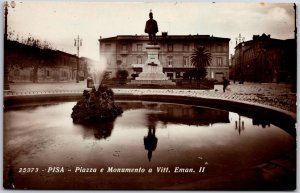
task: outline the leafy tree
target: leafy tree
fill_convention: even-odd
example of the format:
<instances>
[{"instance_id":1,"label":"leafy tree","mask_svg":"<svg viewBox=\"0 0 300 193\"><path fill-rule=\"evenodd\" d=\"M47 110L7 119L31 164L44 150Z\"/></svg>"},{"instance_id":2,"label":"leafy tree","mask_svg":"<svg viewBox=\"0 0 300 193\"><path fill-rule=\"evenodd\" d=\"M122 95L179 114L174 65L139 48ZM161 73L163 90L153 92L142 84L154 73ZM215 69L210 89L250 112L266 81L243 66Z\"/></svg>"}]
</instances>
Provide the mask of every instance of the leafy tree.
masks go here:
<instances>
[{"instance_id":1,"label":"leafy tree","mask_svg":"<svg viewBox=\"0 0 300 193\"><path fill-rule=\"evenodd\" d=\"M138 74L134 73L132 74L131 74L133 81L136 77L140 76Z\"/></svg>"},{"instance_id":2,"label":"leafy tree","mask_svg":"<svg viewBox=\"0 0 300 193\"><path fill-rule=\"evenodd\" d=\"M191 57L191 62L194 67L195 65L195 69L193 71L193 76L197 79L201 79L205 77L207 73L206 68L210 64L211 60L211 53L207 51L202 47L198 47L194 52Z\"/></svg>"},{"instance_id":3,"label":"leafy tree","mask_svg":"<svg viewBox=\"0 0 300 193\"><path fill-rule=\"evenodd\" d=\"M128 76L129 74L127 70L125 70L121 69L123 70L118 70L116 74L117 79L119 80L120 84L125 84Z\"/></svg>"},{"instance_id":4,"label":"leafy tree","mask_svg":"<svg viewBox=\"0 0 300 193\"><path fill-rule=\"evenodd\" d=\"M32 82L38 82L38 69L44 66L50 66L55 65L55 58L56 56L52 47L51 43L45 41L41 41L33 37L29 34L28 38L20 40L17 37L16 41L8 40L5 46L6 61L5 64L8 68L8 72L15 69L21 69L27 67L31 67L33 73Z\"/></svg>"},{"instance_id":5,"label":"leafy tree","mask_svg":"<svg viewBox=\"0 0 300 193\"><path fill-rule=\"evenodd\" d=\"M127 78L129 74L127 70L118 70L117 73L117 75L116 75L118 79L127 79Z\"/></svg>"},{"instance_id":6,"label":"leafy tree","mask_svg":"<svg viewBox=\"0 0 300 193\"><path fill-rule=\"evenodd\" d=\"M110 73L109 72L105 72L103 76L103 80L109 80L110 78Z\"/></svg>"},{"instance_id":7,"label":"leafy tree","mask_svg":"<svg viewBox=\"0 0 300 193\"><path fill-rule=\"evenodd\" d=\"M193 70L187 70L183 75L183 79L185 80L189 80L193 79L194 73L193 75Z\"/></svg>"}]
</instances>

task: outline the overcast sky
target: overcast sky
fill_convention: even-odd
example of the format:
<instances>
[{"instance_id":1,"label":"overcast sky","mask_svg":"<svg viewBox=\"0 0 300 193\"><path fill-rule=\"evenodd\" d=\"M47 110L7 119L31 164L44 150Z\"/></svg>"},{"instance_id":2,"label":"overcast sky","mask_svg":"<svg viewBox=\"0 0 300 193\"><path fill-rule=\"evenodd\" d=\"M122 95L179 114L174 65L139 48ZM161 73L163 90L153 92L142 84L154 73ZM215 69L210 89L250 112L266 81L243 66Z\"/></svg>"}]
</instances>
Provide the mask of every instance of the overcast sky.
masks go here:
<instances>
[{"instance_id":1,"label":"overcast sky","mask_svg":"<svg viewBox=\"0 0 300 193\"><path fill-rule=\"evenodd\" d=\"M236 44L235 38L241 33L246 41L252 39L252 35L263 34L261 33L271 34L271 37L281 39L288 39L294 37L294 11L292 3L281 4L275 3L225 3L219 2L213 3L183 2L179 3L171 2L157 2L153 3L135 2L113 2L108 3L96 1L89 2L67 1L16 1L16 8L9 8L8 23L8 30L13 32L21 37L28 37L30 33L33 37L50 42L57 49L73 54L77 52L74 46L74 39L78 34L83 41L83 45L80 49L80 56L89 57L99 61L99 53L98 40L101 35L103 38L119 35L139 35L144 34L145 23L148 18L148 14L151 8L155 19L158 23L159 30L158 35L162 32L167 32L171 35L186 35L190 34L213 35L219 37L230 38L230 52L233 53L233 49Z\"/></svg>"}]
</instances>

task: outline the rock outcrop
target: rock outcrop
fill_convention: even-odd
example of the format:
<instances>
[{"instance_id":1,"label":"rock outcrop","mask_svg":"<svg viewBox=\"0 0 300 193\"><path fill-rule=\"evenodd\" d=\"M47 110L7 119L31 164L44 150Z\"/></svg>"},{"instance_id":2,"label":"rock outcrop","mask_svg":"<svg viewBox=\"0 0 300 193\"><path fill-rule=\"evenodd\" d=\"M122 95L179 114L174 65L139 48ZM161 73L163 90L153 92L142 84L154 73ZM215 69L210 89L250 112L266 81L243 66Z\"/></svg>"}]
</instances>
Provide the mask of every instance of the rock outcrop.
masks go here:
<instances>
[{"instance_id":1,"label":"rock outcrop","mask_svg":"<svg viewBox=\"0 0 300 193\"><path fill-rule=\"evenodd\" d=\"M123 113L123 111L121 107L117 106L114 102L114 94L112 90L104 86L100 86L97 91L95 88L90 91L86 90L84 90L82 98L81 98L73 108L73 111L71 115L72 118L74 123L85 123L112 120Z\"/></svg>"}]
</instances>

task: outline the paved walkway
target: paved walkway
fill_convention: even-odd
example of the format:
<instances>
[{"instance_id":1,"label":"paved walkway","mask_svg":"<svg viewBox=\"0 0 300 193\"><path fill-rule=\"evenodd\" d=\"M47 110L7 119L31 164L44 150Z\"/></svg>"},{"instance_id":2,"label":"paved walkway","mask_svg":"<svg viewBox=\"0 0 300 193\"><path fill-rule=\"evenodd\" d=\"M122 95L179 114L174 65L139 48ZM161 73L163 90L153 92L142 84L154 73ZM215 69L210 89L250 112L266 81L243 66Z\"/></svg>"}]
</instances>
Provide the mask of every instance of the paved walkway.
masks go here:
<instances>
[{"instance_id":1,"label":"paved walkway","mask_svg":"<svg viewBox=\"0 0 300 193\"><path fill-rule=\"evenodd\" d=\"M235 84L231 83L225 93L224 93L222 89L222 85L215 85L214 90L182 90L160 89L112 89L117 94L161 94L168 95L191 96L200 97L215 98L238 101L242 101L247 102L260 104L274 107L279 108L296 114L296 94L291 92L291 86L284 84L269 83L261 84L255 83ZM69 93L82 93L83 90L86 89L86 81L78 83L35 83L37 84L29 83L16 83L10 84L11 92L4 93L5 96L16 95L33 95L40 94Z\"/></svg>"}]
</instances>

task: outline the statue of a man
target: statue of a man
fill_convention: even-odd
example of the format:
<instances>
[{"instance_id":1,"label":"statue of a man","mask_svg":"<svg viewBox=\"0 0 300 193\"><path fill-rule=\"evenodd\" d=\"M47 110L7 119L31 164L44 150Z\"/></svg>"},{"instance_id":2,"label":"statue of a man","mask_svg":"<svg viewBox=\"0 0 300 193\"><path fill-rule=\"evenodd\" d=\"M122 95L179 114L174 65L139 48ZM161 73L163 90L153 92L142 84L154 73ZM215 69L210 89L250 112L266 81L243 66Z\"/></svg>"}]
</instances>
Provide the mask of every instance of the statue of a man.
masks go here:
<instances>
[{"instance_id":1,"label":"statue of a man","mask_svg":"<svg viewBox=\"0 0 300 193\"><path fill-rule=\"evenodd\" d=\"M146 23L145 29L145 33L148 33L151 45L152 44L156 44L156 34L158 31L158 27L157 22L153 19L153 15L150 9L149 18L150 18Z\"/></svg>"}]
</instances>

